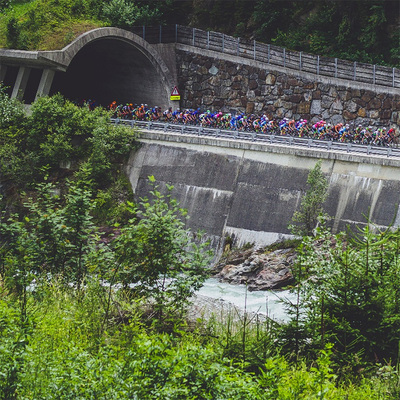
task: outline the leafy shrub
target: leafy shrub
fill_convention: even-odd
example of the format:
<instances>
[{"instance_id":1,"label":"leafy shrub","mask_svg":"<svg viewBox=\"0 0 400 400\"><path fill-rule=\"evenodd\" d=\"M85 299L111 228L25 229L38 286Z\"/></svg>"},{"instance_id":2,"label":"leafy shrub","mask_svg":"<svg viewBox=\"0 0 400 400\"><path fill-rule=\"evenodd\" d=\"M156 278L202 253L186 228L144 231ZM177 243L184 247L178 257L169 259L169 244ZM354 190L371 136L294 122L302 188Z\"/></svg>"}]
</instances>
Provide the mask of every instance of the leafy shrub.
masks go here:
<instances>
[{"instance_id":1,"label":"leafy shrub","mask_svg":"<svg viewBox=\"0 0 400 400\"><path fill-rule=\"evenodd\" d=\"M25 117L23 109L22 103L16 99L12 99L6 94L6 89L0 81L0 139L2 144L5 143L6 136L4 132L6 130L11 130L12 133L12 128L20 126L23 121Z\"/></svg>"},{"instance_id":2,"label":"leafy shrub","mask_svg":"<svg viewBox=\"0 0 400 400\"><path fill-rule=\"evenodd\" d=\"M151 25L160 18L160 11L156 7L149 5L143 5L139 6L132 1L128 0L112 0L108 3L104 4L103 9L103 15L105 19L109 21L112 26L114 26L126 29L136 25Z\"/></svg>"},{"instance_id":3,"label":"leafy shrub","mask_svg":"<svg viewBox=\"0 0 400 400\"><path fill-rule=\"evenodd\" d=\"M370 363L391 360L398 363L398 345L400 341L399 265L398 261L400 230L373 233L368 225L357 234L333 235L324 227L317 228L315 238L305 238L298 252L298 258L293 271L299 284L293 290L298 294L299 302L292 305L293 320L284 330L286 334L283 344L296 354L312 354L313 350L320 348L327 342L333 342L335 350L333 359L340 367L357 369L364 368Z\"/></svg>"},{"instance_id":4,"label":"leafy shrub","mask_svg":"<svg viewBox=\"0 0 400 400\"><path fill-rule=\"evenodd\" d=\"M148 300L153 299L155 312L155 321L163 327L166 321L174 323L179 322L189 298L201 287L208 274L207 266L211 255L205 249L208 243L197 245L192 241L183 221L186 215L186 211L180 208L178 203L171 196L172 187L167 185L168 195L163 195L155 185L150 192L152 199L142 199L137 209L131 202L132 214L137 214L138 219L133 218L129 220L129 224L121 229L121 233L114 243L116 255L118 262L118 278L124 285L135 284L134 291ZM154 185L154 177L150 177L150 182Z\"/></svg>"},{"instance_id":5,"label":"leafy shrub","mask_svg":"<svg viewBox=\"0 0 400 400\"><path fill-rule=\"evenodd\" d=\"M301 241L301 239L287 239L279 241L267 246L265 250L271 252L282 249L296 248L300 245Z\"/></svg>"}]
</instances>

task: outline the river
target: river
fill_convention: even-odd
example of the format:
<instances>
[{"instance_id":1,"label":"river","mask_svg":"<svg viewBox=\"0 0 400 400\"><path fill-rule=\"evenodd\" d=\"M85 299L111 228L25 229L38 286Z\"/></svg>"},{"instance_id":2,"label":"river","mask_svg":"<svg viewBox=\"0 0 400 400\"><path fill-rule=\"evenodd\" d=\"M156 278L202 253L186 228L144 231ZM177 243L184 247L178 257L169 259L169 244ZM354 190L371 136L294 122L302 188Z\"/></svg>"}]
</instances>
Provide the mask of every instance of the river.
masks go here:
<instances>
[{"instance_id":1,"label":"river","mask_svg":"<svg viewBox=\"0 0 400 400\"><path fill-rule=\"evenodd\" d=\"M198 294L215 299L222 299L233 304L241 309L245 309L249 312L257 312L266 315L275 320L280 321L288 321L288 316L285 310L284 304L282 300L288 300L292 302L296 302L296 296L288 291L253 291L255 292L246 291L246 285L236 285L220 282L214 278L209 278L198 292Z\"/></svg>"}]
</instances>

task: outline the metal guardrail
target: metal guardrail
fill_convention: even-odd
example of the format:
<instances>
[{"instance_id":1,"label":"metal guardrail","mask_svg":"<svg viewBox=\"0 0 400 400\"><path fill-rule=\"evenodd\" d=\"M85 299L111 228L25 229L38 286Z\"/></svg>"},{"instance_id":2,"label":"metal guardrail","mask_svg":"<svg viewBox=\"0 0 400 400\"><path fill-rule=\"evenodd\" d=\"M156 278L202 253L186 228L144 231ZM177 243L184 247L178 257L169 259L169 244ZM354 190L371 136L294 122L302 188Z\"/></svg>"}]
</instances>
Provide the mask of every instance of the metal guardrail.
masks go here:
<instances>
[{"instance_id":1,"label":"metal guardrail","mask_svg":"<svg viewBox=\"0 0 400 400\"><path fill-rule=\"evenodd\" d=\"M231 36L221 33L178 25L170 25L168 26L142 26L129 28L131 31L150 43L178 43L208 50L212 50L274 65L298 71L308 72L318 75L325 76L387 87L400 88L400 69L343 60L336 58L332 58L295 51L273 45Z\"/></svg>"},{"instance_id":2,"label":"metal guardrail","mask_svg":"<svg viewBox=\"0 0 400 400\"><path fill-rule=\"evenodd\" d=\"M207 128L199 126L183 125L170 123L117 119L111 119L112 124L120 124L138 128L160 132L180 134L204 137L213 137L218 139L241 140L260 143L285 145L285 146L305 148L335 152L343 152L361 155L370 155L394 158L400 158L400 149L392 147L386 147L348 143L337 142L329 140L325 140L287 136L273 135L262 133L250 132L246 132L235 130L229 130L213 128Z\"/></svg>"}]
</instances>

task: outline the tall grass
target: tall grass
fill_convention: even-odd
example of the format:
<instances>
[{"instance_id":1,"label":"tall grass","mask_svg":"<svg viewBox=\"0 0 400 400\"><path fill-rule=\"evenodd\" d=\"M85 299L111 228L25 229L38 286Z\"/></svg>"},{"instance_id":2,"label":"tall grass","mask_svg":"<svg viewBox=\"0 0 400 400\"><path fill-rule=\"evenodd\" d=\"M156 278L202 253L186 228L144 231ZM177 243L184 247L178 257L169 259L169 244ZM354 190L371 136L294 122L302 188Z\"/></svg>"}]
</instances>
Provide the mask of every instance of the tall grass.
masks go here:
<instances>
[{"instance_id":1,"label":"tall grass","mask_svg":"<svg viewBox=\"0 0 400 400\"><path fill-rule=\"evenodd\" d=\"M356 384L338 383L330 365L330 348L326 349L312 366L301 362L295 366L286 361L274 346L274 325L270 320L232 310L227 314L220 314L206 320L193 332L176 331L170 334L153 332L142 323L139 306L123 291L113 291L110 313L106 329L102 329L106 303L104 287L94 280L80 291L56 282L38 285L35 291L29 293L27 312L29 325L21 327L16 302L0 287L0 387L2 398L13 399L178 399L255 399L259 400L294 399L324 399L373 400L394 398L397 375L389 366L371 380L362 380Z\"/></svg>"}]
</instances>

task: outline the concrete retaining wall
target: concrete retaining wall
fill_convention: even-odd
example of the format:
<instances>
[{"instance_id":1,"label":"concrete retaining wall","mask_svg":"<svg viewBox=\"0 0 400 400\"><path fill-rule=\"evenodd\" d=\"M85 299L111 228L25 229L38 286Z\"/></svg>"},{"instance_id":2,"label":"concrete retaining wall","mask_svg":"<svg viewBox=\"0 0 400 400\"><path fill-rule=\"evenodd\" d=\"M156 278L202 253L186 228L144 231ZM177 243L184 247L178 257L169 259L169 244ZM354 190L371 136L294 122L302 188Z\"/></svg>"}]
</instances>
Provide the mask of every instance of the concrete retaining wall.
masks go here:
<instances>
[{"instance_id":1,"label":"concrete retaining wall","mask_svg":"<svg viewBox=\"0 0 400 400\"><path fill-rule=\"evenodd\" d=\"M291 234L286 228L295 210L299 207L302 196L306 189L306 182L309 171L319 159L323 160L322 168L329 182L329 195L325 205L328 212L333 218L333 231L343 230L347 225L366 224L365 215L370 215L371 221L383 227L400 224L400 214L398 210L400 187L400 161L385 158L353 155L306 149L297 149L276 145L271 145L178 135L146 132L141 136L142 147L131 155L127 170L136 197L147 195L150 187L147 180L148 175L154 175L161 188L168 184L174 185L173 195L189 213L188 227L195 231L199 229L204 230L212 240L214 248L221 246L221 238L227 235L234 236L238 244L249 242L268 244Z\"/></svg>"}]
</instances>

